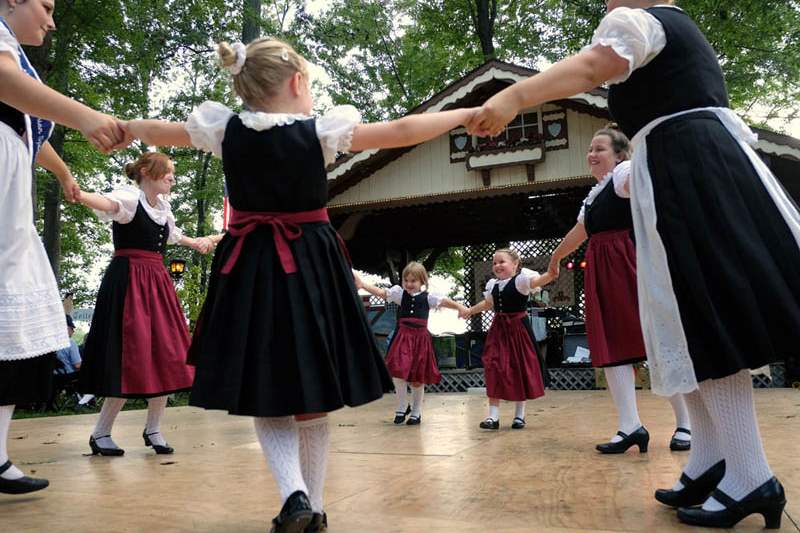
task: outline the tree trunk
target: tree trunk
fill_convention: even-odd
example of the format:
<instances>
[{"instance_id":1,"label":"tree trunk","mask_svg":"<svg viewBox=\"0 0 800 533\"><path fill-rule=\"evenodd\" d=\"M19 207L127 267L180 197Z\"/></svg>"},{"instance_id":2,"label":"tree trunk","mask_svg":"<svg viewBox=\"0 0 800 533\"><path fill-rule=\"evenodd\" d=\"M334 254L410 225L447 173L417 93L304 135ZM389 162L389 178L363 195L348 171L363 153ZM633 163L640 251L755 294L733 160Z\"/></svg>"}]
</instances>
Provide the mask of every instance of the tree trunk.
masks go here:
<instances>
[{"instance_id":1,"label":"tree trunk","mask_svg":"<svg viewBox=\"0 0 800 533\"><path fill-rule=\"evenodd\" d=\"M480 42L484 60L489 60L495 58L495 51L493 42L494 24L497 12L497 0L474 0L476 9L473 13L473 22Z\"/></svg>"},{"instance_id":2,"label":"tree trunk","mask_svg":"<svg viewBox=\"0 0 800 533\"><path fill-rule=\"evenodd\" d=\"M244 18L242 34L242 41L246 44L260 36L261 8L262 3L261 0L243 0Z\"/></svg>"}]
</instances>

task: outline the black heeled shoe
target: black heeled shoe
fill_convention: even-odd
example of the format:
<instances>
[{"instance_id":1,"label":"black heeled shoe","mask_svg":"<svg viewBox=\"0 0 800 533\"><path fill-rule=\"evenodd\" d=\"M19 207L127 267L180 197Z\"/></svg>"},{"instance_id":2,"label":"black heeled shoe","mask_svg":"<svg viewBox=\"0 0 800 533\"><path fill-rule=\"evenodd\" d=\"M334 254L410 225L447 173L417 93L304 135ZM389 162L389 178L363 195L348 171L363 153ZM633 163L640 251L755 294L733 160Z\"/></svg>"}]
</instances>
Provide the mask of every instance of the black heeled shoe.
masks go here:
<instances>
[{"instance_id":1,"label":"black heeled shoe","mask_svg":"<svg viewBox=\"0 0 800 533\"><path fill-rule=\"evenodd\" d=\"M304 531L304 533L318 533L326 530L328 525L326 512L320 513L314 513L311 521Z\"/></svg>"},{"instance_id":2,"label":"black heeled shoe","mask_svg":"<svg viewBox=\"0 0 800 533\"><path fill-rule=\"evenodd\" d=\"M662 489L655 490L655 499L661 503L674 508L695 506L703 503L723 478L725 471L725 461L723 460L715 464L694 480L690 478L684 473L681 474L680 481L684 486L681 490Z\"/></svg>"},{"instance_id":3,"label":"black heeled shoe","mask_svg":"<svg viewBox=\"0 0 800 533\"><path fill-rule=\"evenodd\" d=\"M399 425L404 423L406 418L409 414L411 411L410 405L406 407L408 408L404 411L406 412L396 411L395 413L395 417L393 421L394 425Z\"/></svg>"},{"instance_id":4,"label":"black heeled shoe","mask_svg":"<svg viewBox=\"0 0 800 533\"><path fill-rule=\"evenodd\" d=\"M688 508L684 507L679 508L677 514L679 520L687 524L708 527L732 528L740 521L751 514L756 513L761 514L765 520L765 528L770 529L779 529L782 515L786 502L784 490L777 478L773 477L750 493L740 501L736 501L717 488L710 494L716 501L725 506L724 510L716 511L707 511L699 507Z\"/></svg>"},{"instance_id":5,"label":"black heeled shoe","mask_svg":"<svg viewBox=\"0 0 800 533\"><path fill-rule=\"evenodd\" d=\"M312 521L313 515L310 503L306 494L301 491L294 491L287 499L281 509L279 515L272 520L272 526L269 533L303 533Z\"/></svg>"},{"instance_id":6,"label":"black heeled shoe","mask_svg":"<svg viewBox=\"0 0 800 533\"><path fill-rule=\"evenodd\" d=\"M480 429L499 430L499 420L495 420L488 417L482 421L479 425Z\"/></svg>"},{"instance_id":7,"label":"black heeled shoe","mask_svg":"<svg viewBox=\"0 0 800 533\"><path fill-rule=\"evenodd\" d=\"M97 444L97 440L94 436L90 436L89 443L92 453L92 455L111 456L121 456L125 454L124 449L118 448L106 448L102 447ZM99 439L110 437L110 435L106 435L98 438Z\"/></svg>"},{"instance_id":8,"label":"black heeled shoe","mask_svg":"<svg viewBox=\"0 0 800 533\"><path fill-rule=\"evenodd\" d=\"M678 427L673 434L669 446L670 450L675 451L687 451L691 449L691 441L675 438L678 432L684 433L691 436L691 431L685 428Z\"/></svg>"},{"instance_id":9,"label":"black heeled shoe","mask_svg":"<svg viewBox=\"0 0 800 533\"><path fill-rule=\"evenodd\" d=\"M526 423L524 419L519 417L515 417L512 422L511 428L514 429L522 429L525 427Z\"/></svg>"},{"instance_id":10,"label":"black heeled shoe","mask_svg":"<svg viewBox=\"0 0 800 533\"><path fill-rule=\"evenodd\" d=\"M421 424L421 415L418 416L410 415L406 423L406 425L412 426L413 425L417 425Z\"/></svg>"},{"instance_id":11,"label":"black heeled shoe","mask_svg":"<svg viewBox=\"0 0 800 533\"><path fill-rule=\"evenodd\" d=\"M17 479L11 480L0 477L0 493L11 494L24 494L41 490L49 486L49 481L46 479L33 478L26 476ZM10 460L0 466L0 474L6 472L12 465Z\"/></svg>"},{"instance_id":12,"label":"black heeled shoe","mask_svg":"<svg viewBox=\"0 0 800 533\"><path fill-rule=\"evenodd\" d=\"M155 432L147 434L145 429L142 435L144 442L145 446L149 446L153 448L156 454L174 454L174 449L168 445L161 445L153 444L149 437L152 435L158 434L161 432Z\"/></svg>"},{"instance_id":13,"label":"black heeled shoe","mask_svg":"<svg viewBox=\"0 0 800 533\"><path fill-rule=\"evenodd\" d=\"M637 445L640 453L646 453L648 449L649 439L649 434L643 425L629 435L621 431L616 432L623 439L618 442L610 442L596 445L596 450L604 454L619 454L623 453L632 446Z\"/></svg>"}]
</instances>

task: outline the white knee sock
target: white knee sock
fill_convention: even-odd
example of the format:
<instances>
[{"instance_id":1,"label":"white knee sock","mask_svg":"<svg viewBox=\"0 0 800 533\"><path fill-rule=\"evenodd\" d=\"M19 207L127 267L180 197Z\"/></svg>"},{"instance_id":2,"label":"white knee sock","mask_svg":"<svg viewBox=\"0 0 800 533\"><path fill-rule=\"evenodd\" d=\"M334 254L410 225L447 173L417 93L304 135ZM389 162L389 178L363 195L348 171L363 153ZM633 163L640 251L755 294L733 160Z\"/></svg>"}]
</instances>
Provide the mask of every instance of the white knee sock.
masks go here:
<instances>
[{"instance_id":1,"label":"white knee sock","mask_svg":"<svg viewBox=\"0 0 800 533\"><path fill-rule=\"evenodd\" d=\"M329 446L329 431L328 418L325 416L315 419L297 422L299 437L299 443L300 461L303 478L308 489L308 495L313 511L317 513L323 513L323 497Z\"/></svg>"},{"instance_id":2,"label":"white knee sock","mask_svg":"<svg viewBox=\"0 0 800 533\"><path fill-rule=\"evenodd\" d=\"M15 406L13 405L0 406L0 467L9 460L7 446L8 435L12 416ZM0 475L4 479L10 480L19 479L25 475L13 465Z\"/></svg>"},{"instance_id":3,"label":"white knee sock","mask_svg":"<svg viewBox=\"0 0 800 533\"><path fill-rule=\"evenodd\" d=\"M489 411L488 418L493 420L495 421L499 421L499 406L489 404Z\"/></svg>"},{"instance_id":4,"label":"white knee sock","mask_svg":"<svg viewBox=\"0 0 800 533\"><path fill-rule=\"evenodd\" d=\"M408 406L407 395L407 383L405 380L398 378L392 378L395 388L396 395L398 403L397 402L396 412L405 414L406 410Z\"/></svg>"},{"instance_id":5,"label":"white knee sock","mask_svg":"<svg viewBox=\"0 0 800 533\"><path fill-rule=\"evenodd\" d=\"M420 385L419 387L412 387L412 400L410 416L416 417L420 417L424 394L424 385Z\"/></svg>"},{"instance_id":6,"label":"white knee sock","mask_svg":"<svg viewBox=\"0 0 800 533\"><path fill-rule=\"evenodd\" d=\"M109 398L104 399L99 417L92 435L95 439L98 445L103 448L118 448L117 444L110 437L116 417L126 402L125 398Z\"/></svg>"},{"instance_id":7,"label":"white knee sock","mask_svg":"<svg viewBox=\"0 0 800 533\"><path fill-rule=\"evenodd\" d=\"M618 412L618 430L626 434L630 434L642 426L638 413L635 389L635 377L632 365L621 365L623 366L605 367L604 371L609 390ZM610 441L618 442L623 439L615 434Z\"/></svg>"},{"instance_id":8,"label":"white knee sock","mask_svg":"<svg viewBox=\"0 0 800 533\"><path fill-rule=\"evenodd\" d=\"M682 395L688 413L693 434L692 443L688 461L683 470L688 477L695 480L723 458L717 432L701 392L696 390L690 393ZM672 490L682 490L683 484L678 480Z\"/></svg>"},{"instance_id":9,"label":"white knee sock","mask_svg":"<svg viewBox=\"0 0 800 533\"><path fill-rule=\"evenodd\" d=\"M745 369L731 376L715 380L707 380L700 383L700 391L713 421L726 465L725 474L718 488L737 502L774 476L767 461L758 427L752 392L752 381L749 371ZM724 508L720 503L710 497L702 507L707 510L712 511Z\"/></svg>"},{"instance_id":10,"label":"white knee sock","mask_svg":"<svg viewBox=\"0 0 800 533\"><path fill-rule=\"evenodd\" d=\"M676 428L683 428L692 431L691 423L683 394L676 394L668 398L672 407L676 421ZM675 433L675 439L686 441L691 441L691 434L679 431Z\"/></svg>"},{"instance_id":11,"label":"white knee sock","mask_svg":"<svg viewBox=\"0 0 800 533\"><path fill-rule=\"evenodd\" d=\"M298 426L293 416L285 417L254 417L255 430L264 454L267 459L280 492L282 505L291 494L299 490L308 495L308 489L303 478L300 461Z\"/></svg>"},{"instance_id":12,"label":"white knee sock","mask_svg":"<svg viewBox=\"0 0 800 533\"><path fill-rule=\"evenodd\" d=\"M145 432L148 436L153 445L167 446L167 443L160 430L160 422L166 408L168 396L160 396L162 397L149 398L148 403L147 422L146 420Z\"/></svg>"},{"instance_id":13,"label":"white knee sock","mask_svg":"<svg viewBox=\"0 0 800 533\"><path fill-rule=\"evenodd\" d=\"M525 414L526 402L524 401L520 401L515 403L515 418L519 418L523 420L525 419Z\"/></svg>"}]
</instances>

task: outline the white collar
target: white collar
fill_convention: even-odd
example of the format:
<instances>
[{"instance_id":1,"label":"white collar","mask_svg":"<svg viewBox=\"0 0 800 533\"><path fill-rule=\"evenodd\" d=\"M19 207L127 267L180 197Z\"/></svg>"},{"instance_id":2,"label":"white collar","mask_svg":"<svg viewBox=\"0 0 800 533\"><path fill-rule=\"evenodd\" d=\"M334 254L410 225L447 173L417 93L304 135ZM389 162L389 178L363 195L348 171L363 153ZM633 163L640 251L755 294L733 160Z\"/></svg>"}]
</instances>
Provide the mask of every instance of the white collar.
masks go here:
<instances>
[{"instance_id":1,"label":"white collar","mask_svg":"<svg viewBox=\"0 0 800 533\"><path fill-rule=\"evenodd\" d=\"M242 111L239 115L240 119L245 126L256 131L264 131L277 126L283 126L293 124L295 121L306 120L312 117L301 113L270 113L258 111Z\"/></svg>"}]
</instances>

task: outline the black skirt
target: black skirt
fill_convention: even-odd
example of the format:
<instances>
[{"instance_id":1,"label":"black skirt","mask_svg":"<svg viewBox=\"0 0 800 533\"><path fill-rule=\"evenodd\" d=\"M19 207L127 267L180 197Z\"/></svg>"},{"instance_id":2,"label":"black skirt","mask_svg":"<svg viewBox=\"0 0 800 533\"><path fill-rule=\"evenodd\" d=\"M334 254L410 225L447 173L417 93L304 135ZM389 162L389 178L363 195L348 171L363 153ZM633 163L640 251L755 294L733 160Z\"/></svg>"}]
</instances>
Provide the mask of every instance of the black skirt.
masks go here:
<instances>
[{"instance_id":1,"label":"black skirt","mask_svg":"<svg viewBox=\"0 0 800 533\"><path fill-rule=\"evenodd\" d=\"M658 126L647 137L648 161L657 216L657 231L664 245L673 286L697 381L726 377L745 369L754 369L796 353L800 328L800 248L748 158L737 142L713 113L701 112L674 118Z\"/></svg>"},{"instance_id":2,"label":"black skirt","mask_svg":"<svg viewBox=\"0 0 800 533\"><path fill-rule=\"evenodd\" d=\"M355 288L351 268L344 256L334 229L327 223L302 224L303 236L289 243L299 271L287 276L278 260L271 227L261 227L246 236L239 260L228 275L219 274L237 239L228 235L219 244L213 261L208 293L193 336L189 360L197 366L190 404L210 409L226 410L231 414L271 417L333 411L344 406L358 406L375 400L392 389L392 383Z\"/></svg>"},{"instance_id":3,"label":"black skirt","mask_svg":"<svg viewBox=\"0 0 800 533\"><path fill-rule=\"evenodd\" d=\"M53 375L56 359L55 352L44 355L26 359L10 361L0 361L0 405L26 405L39 402L49 401L52 392L53 382Z\"/></svg>"}]
</instances>

